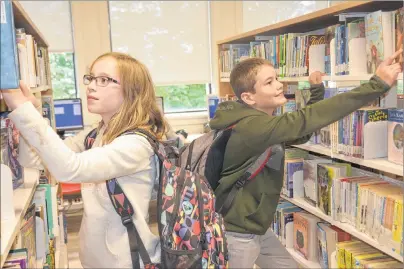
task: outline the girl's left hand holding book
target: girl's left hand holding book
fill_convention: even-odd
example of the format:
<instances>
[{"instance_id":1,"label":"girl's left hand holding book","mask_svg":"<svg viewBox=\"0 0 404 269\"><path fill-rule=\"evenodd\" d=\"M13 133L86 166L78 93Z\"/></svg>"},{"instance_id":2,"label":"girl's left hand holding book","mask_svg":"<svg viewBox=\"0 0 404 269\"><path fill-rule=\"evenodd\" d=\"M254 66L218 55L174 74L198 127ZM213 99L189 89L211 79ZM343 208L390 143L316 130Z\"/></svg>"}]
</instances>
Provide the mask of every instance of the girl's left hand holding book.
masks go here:
<instances>
[{"instance_id":1,"label":"girl's left hand holding book","mask_svg":"<svg viewBox=\"0 0 404 269\"><path fill-rule=\"evenodd\" d=\"M16 89L2 90L1 93L5 101L7 106L10 110L14 110L15 109L20 105L21 105L29 100L34 106L36 108L40 107L40 102L32 93L29 88L24 82L20 81L20 88Z\"/></svg>"}]
</instances>

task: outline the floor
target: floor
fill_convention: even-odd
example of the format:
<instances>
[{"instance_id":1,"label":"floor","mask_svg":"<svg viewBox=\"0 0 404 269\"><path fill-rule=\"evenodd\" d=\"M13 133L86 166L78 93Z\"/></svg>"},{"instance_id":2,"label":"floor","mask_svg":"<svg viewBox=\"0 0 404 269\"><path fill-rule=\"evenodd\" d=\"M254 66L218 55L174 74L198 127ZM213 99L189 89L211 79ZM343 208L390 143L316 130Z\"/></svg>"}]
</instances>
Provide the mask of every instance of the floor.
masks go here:
<instances>
[{"instance_id":1,"label":"floor","mask_svg":"<svg viewBox=\"0 0 404 269\"><path fill-rule=\"evenodd\" d=\"M82 211L74 212L76 213L71 214L67 214L67 223L68 241L67 246L68 250L68 254L69 268L72 269L78 269L82 268L79 258L79 237L78 235L80 227L82 216Z\"/></svg>"}]
</instances>

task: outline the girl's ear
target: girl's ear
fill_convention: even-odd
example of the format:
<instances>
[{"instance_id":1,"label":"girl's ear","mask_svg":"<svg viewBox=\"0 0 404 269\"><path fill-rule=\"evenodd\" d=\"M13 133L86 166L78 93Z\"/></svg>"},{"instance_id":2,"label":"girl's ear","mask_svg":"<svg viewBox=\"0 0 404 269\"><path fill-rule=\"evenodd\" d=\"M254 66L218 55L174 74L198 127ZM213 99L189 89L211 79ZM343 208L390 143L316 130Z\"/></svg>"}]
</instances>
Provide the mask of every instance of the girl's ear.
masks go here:
<instances>
[{"instance_id":1,"label":"girl's ear","mask_svg":"<svg viewBox=\"0 0 404 269\"><path fill-rule=\"evenodd\" d=\"M256 103L254 97L255 97L253 93L247 92L243 92L240 97L241 97L242 101L247 104L251 106L255 104Z\"/></svg>"}]
</instances>

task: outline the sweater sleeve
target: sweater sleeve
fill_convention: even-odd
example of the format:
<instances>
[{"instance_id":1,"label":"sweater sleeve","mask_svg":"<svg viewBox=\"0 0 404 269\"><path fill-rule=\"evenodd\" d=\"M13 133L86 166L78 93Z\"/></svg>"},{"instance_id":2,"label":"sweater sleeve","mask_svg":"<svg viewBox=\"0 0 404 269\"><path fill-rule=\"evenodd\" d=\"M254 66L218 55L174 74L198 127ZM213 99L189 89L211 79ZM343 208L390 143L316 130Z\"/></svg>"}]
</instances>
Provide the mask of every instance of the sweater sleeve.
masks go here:
<instances>
[{"instance_id":1,"label":"sweater sleeve","mask_svg":"<svg viewBox=\"0 0 404 269\"><path fill-rule=\"evenodd\" d=\"M310 98L306 105L311 105L320 101L324 99L325 90L323 82L319 84L317 84L311 85L310 90ZM312 133L308 134L295 140L286 142L287 145L294 145L303 144L309 141L312 135Z\"/></svg>"},{"instance_id":2,"label":"sweater sleeve","mask_svg":"<svg viewBox=\"0 0 404 269\"><path fill-rule=\"evenodd\" d=\"M22 137L21 135L19 145L19 155L18 159L21 165L25 167L43 170L44 168L42 161L33 147L29 145L29 144L23 135ZM67 146L73 151L77 153L84 151L84 141L86 136L92 128L88 128L80 132L76 135L72 137L69 137L63 140L66 146Z\"/></svg>"},{"instance_id":3,"label":"sweater sleeve","mask_svg":"<svg viewBox=\"0 0 404 269\"><path fill-rule=\"evenodd\" d=\"M250 148L252 155L262 152L262 148L267 148L272 145L295 140L301 137L309 134L338 120L369 103L387 92L390 88L386 83L376 76L373 76L370 81L350 91L316 103L297 111L279 116L267 117L269 116L257 116L250 119L246 120L245 124L249 128L239 128L238 130L244 138L244 143Z\"/></svg>"},{"instance_id":4,"label":"sweater sleeve","mask_svg":"<svg viewBox=\"0 0 404 269\"><path fill-rule=\"evenodd\" d=\"M86 134L84 133L64 142L46 122L30 102L26 102L9 114L10 119L12 120L24 138L36 153L50 172L58 181L65 182L79 183L90 182L98 182L135 173L144 169L149 163L149 159L153 152L151 147L146 139L138 135L128 135L117 138L109 144L101 147L98 147L85 151L83 144Z\"/></svg>"}]
</instances>

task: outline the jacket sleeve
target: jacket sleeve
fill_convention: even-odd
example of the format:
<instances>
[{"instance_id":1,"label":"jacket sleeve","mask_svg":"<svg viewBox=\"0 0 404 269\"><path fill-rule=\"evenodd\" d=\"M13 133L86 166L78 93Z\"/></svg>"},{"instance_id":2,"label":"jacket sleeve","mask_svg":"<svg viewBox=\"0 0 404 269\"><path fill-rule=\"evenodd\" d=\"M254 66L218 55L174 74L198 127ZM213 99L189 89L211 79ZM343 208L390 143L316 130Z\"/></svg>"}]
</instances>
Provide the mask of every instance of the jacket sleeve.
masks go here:
<instances>
[{"instance_id":1,"label":"jacket sleeve","mask_svg":"<svg viewBox=\"0 0 404 269\"><path fill-rule=\"evenodd\" d=\"M280 116L260 116L252 117L245 122L249 128L241 128L238 130L243 138L245 145L251 150L250 155L255 155L261 153L263 148L267 148L272 145L295 140L301 137L312 133L317 130L326 126L346 116L386 93L391 88L386 83L376 76L373 76L370 81L348 92L337 95L333 97L308 106L298 111L284 114Z\"/></svg>"},{"instance_id":2,"label":"jacket sleeve","mask_svg":"<svg viewBox=\"0 0 404 269\"><path fill-rule=\"evenodd\" d=\"M137 135L130 135L122 136L117 138L109 144L101 147L96 147L83 152L84 147L83 144L85 135L80 136L80 138L73 139L68 142L70 146L66 145L46 122L30 102L26 102L13 111L9 116L25 139L37 154L49 171L58 181L65 182L83 183L88 182L98 182L127 175L134 174L147 168L150 162L149 159L154 154L150 144L144 137Z\"/></svg>"},{"instance_id":3,"label":"jacket sleeve","mask_svg":"<svg viewBox=\"0 0 404 269\"><path fill-rule=\"evenodd\" d=\"M325 90L323 82L319 84L315 84L311 85L310 90L310 98L306 105L310 105L320 101L324 99ZM303 144L309 141L312 135L312 133L311 133L295 140L286 142L286 145L294 145Z\"/></svg>"}]
</instances>

